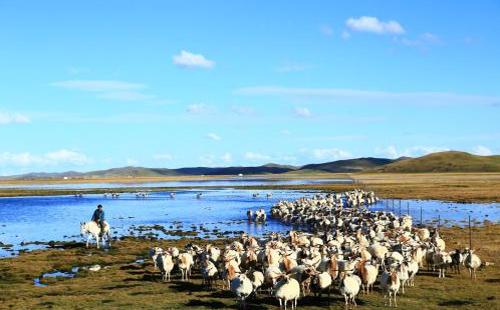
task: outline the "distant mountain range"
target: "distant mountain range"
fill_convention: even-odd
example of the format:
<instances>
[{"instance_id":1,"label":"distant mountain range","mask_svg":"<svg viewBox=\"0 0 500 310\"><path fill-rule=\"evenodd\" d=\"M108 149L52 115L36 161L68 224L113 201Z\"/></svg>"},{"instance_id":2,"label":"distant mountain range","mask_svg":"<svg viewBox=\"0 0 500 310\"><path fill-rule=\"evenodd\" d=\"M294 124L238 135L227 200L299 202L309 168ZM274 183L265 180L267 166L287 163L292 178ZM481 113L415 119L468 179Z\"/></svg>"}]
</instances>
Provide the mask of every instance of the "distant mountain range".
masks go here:
<instances>
[{"instance_id":1,"label":"distant mountain range","mask_svg":"<svg viewBox=\"0 0 500 310\"><path fill-rule=\"evenodd\" d=\"M300 173L304 174L325 172L330 173L378 172L401 173L450 172L500 172L500 156L480 156L462 152L450 151L435 153L416 158L402 157L397 159L377 158L369 157L335 161L318 164L310 164L298 167L287 165L271 164L249 167L244 166L224 167L192 167L172 169L162 168L126 167L87 172L81 172L71 171L59 173L30 173L16 176L4 177L2 179L30 180L37 179L88 178L149 177L176 176L191 176L210 175L214 176L225 175L246 175L269 174Z\"/></svg>"}]
</instances>

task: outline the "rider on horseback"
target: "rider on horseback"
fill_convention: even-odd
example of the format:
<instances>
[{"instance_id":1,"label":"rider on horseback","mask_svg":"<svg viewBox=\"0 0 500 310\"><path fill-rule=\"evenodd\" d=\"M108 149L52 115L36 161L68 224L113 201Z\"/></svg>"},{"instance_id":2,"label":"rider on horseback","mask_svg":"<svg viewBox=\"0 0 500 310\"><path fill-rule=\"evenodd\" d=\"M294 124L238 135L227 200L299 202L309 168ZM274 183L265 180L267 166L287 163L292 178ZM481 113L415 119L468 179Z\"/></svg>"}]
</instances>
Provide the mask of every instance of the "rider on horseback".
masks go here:
<instances>
[{"instance_id":1,"label":"rider on horseback","mask_svg":"<svg viewBox=\"0 0 500 310\"><path fill-rule=\"evenodd\" d=\"M102 205L98 205L96 210L94 212L91 220L95 222L99 225L100 229L100 236L101 238L104 232L105 224L105 222L104 224L105 218L105 213L104 213Z\"/></svg>"}]
</instances>

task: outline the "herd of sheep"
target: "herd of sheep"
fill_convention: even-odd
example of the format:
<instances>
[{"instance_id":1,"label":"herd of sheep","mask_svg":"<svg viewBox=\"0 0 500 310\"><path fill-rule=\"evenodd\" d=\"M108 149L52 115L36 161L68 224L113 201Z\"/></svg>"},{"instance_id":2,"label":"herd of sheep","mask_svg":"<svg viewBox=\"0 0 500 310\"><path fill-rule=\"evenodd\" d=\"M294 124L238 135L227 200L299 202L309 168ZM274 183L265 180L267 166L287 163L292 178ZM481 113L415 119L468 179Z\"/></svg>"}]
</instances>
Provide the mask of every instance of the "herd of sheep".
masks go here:
<instances>
[{"instance_id":1,"label":"herd of sheep","mask_svg":"<svg viewBox=\"0 0 500 310\"><path fill-rule=\"evenodd\" d=\"M324 293L330 295L334 288L345 300L346 307L356 304L356 298L360 291L369 294L377 282L388 306L397 306L396 294L405 292L405 288L414 286L416 276L425 262L429 270L436 270L441 279L448 268L460 273L460 265L466 266L472 278L481 264L479 257L470 249L447 251L437 229L432 231L424 227L413 227L411 216L397 216L391 212L369 211L368 206L378 200L374 193L358 190L344 193L322 195L290 201L280 201L271 208L271 218L304 228L307 232L290 231L285 237L275 232L261 239L244 234L221 249L210 244L201 247L191 243L181 251L174 247L163 249L156 247L150 251L155 267L159 269L165 281L170 281L170 276L175 266L180 270L182 280L188 281L193 270L199 270L204 280L204 284L210 287L222 281L221 287L234 293L242 307L249 296L265 291L277 298L280 306L286 309L289 302L294 310L299 298L311 294L320 295Z\"/></svg>"}]
</instances>

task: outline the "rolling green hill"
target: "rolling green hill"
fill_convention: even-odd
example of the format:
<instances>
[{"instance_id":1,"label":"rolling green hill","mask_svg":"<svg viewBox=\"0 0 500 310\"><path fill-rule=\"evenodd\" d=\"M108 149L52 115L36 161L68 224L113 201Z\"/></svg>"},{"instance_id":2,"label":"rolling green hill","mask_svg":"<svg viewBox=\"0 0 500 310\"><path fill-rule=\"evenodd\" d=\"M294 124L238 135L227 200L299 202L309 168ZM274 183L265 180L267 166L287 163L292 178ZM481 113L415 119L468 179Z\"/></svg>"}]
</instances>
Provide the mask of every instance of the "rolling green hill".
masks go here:
<instances>
[{"instance_id":1,"label":"rolling green hill","mask_svg":"<svg viewBox=\"0 0 500 310\"><path fill-rule=\"evenodd\" d=\"M326 172L337 173L358 172L389 164L394 162L398 160L395 160L383 158L376 158L368 157L366 158L360 158L344 160L341 160L319 164L312 164L306 165L300 168L300 170L305 170Z\"/></svg>"},{"instance_id":2,"label":"rolling green hill","mask_svg":"<svg viewBox=\"0 0 500 310\"><path fill-rule=\"evenodd\" d=\"M490 156L483 156L473 155L465 152L451 151L434 153L416 158L405 159L374 169L374 171L384 172L409 173L443 172L500 172L500 155Z\"/></svg>"}]
</instances>

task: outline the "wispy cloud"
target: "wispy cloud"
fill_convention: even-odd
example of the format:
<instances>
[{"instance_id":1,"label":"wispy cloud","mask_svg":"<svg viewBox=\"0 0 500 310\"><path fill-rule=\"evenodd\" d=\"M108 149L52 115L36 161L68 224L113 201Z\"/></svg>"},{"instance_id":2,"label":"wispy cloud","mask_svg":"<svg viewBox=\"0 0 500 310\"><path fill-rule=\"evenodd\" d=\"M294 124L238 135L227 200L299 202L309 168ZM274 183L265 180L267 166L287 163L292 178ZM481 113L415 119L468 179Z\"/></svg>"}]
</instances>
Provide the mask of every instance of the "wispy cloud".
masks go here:
<instances>
[{"instance_id":1,"label":"wispy cloud","mask_svg":"<svg viewBox=\"0 0 500 310\"><path fill-rule=\"evenodd\" d=\"M437 146L417 146L409 147L401 149L397 148L393 145L385 147L379 147L375 149L375 153L379 155L385 156L391 158L397 158L405 156L406 157L414 157L426 155L432 153L446 151L451 150L447 147Z\"/></svg>"},{"instance_id":2,"label":"wispy cloud","mask_svg":"<svg viewBox=\"0 0 500 310\"><path fill-rule=\"evenodd\" d=\"M310 65L301 64L297 63L288 63L286 64L285 64L276 68L276 72L284 73L299 72L307 70L313 67Z\"/></svg>"},{"instance_id":3,"label":"wispy cloud","mask_svg":"<svg viewBox=\"0 0 500 310\"><path fill-rule=\"evenodd\" d=\"M152 103L161 102L164 100L155 95L147 94L143 92L147 87L147 85L140 83L135 83L123 81L111 80L68 80L66 81L60 81L50 84L53 86L71 90L75 90L87 92L96 93L98 98L109 100L124 101L147 101Z\"/></svg>"},{"instance_id":4,"label":"wispy cloud","mask_svg":"<svg viewBox=\"0 0 500 310\"><path fill-rule=\"evenodd\" d=\"M475 147L474 148L472 151L473 154L483 156L488 156L493 155L493 152L488 147L480 145L479 145Z\"/></svg>"},{"instance_id":5,"label":"wispy cloud","mask_svg":"<svg viewBox=\"0 0 500 310\"><path fill-rule=\"evenodd\" d=\"M160 161L169 161L173 159L173 156L171 154L167 153L161 153L153 155L153 159Z\"/></svg>"},{"instance_id":6,"label":"wispy cloud","mask_svg":"<svg viewBox=\"0 0 500 310\"><path fill-rule=\"evenodd\" d=\"M241 95L264 96L278 96L311 102L316 101L324 101L335 104L354 103L366 103L370 104L374 103L385 104L426 104L430 105L455 104L485 104L489 105L500 101L500 97L476 95L470 95L442 92L402 92L372 91L352 89L326 88L301 88L270 86L256 86L237 89L235 93Z\"/></svg>"},{"instance_id":7,"label":"wispy cloud","mask_svg":"<svg viewBox=\"0 0 500 310\"><path fill-rule=\"evenodd\" d=\"M84 165L92 161L84 154L72 150L64 149L59 150L40 155L32 154L30 152L16 153L12 153L8 152L0 153L0 165L29 166L54 166L62 164Z\"/></svg>"},{"instance_id":8,"label":"wispy cloud","mask_svg":"<svg viewBox=\"0 0 500 310\"><path fill-rule=\"evenodd\" d=\"M216 141L220 141L222 138L218 135L214 133L208 133L206 136L208 139Z\"/></svg>"},{"instance_id":9,"label":"wispy cloud","mask_svg":"<svg viewBox=\"0 0 500 310\"><path fill-rule=\"evenodd\" d=\"M443 42L439 36L435 34L427 32L422 34L416 38L415 39L401 38L396 37L394 38L394 42L399 43L405 46L418 48L421 49L425 50L429 48L430 46L435 45L439 45L443 44Z\"/></svg>"},{"instance_id":10,"label":"wispy cloud","mask_svg":"<svg viewBox=\"0 0 500 310\"><path fill-rule=\"evenodd\" d=\"M25 115L20 113L16 113L2 112L0 110L0 125L15 124L21 124L30 123L31 121L29 117Z\"/></svg>"},{"instance_id":11,"label":"wispy cloud","mask_svg":"<svg viewBox=\"0 0 500 310\"><path fill-rule=\"evenodd\" d=\"M209 111L209 106L203 103L200 103L196 104L192 104L187 106L186 111L190 114L201 114L205 113Z\"/></svg>"},{"instance_id":12,"label":"wispy cloud","mask_svg":"<svg viewBox=\"0 0 500 310\"><path fill-rule=\"evenodd\" d=\"M264 154L256 152L247 152L244 154L244 158L250 161L254 162L258 162L271 160L271 156Z\"/></svg>"},{"instance_id":13,"label":"wispy cloud","mask_svg":"<svg viewBox=\"0 0 500 310\"><path fill-rule=\"evenodd\" d=\"M196 54L183 50L177 55L173 55L173 63L179 67L188 68L193 68L210 69L215 66L215 62L206 58L203 54Z\"/></svg>"},{"instance_id":14,"label":"wispy cloud","mask_svg":"<svg viewBox=\"0 0 500 310\"><path fill-rule=\"evenodd\" d=\"M311 154L314 159L321 160L335 160L344 159L352 157L351 153L347 151L341 149L335 148L318 148L310 150L305 150L305 152Z\"/></svg>"},{"instance_id":15,"label":"wispy cloud","mask_svg":"<svg viewBox=\"0 0 500 310\"><path fill-rule=\"evenodd\" d=\"M232 162L233 158L231 153L225 152L227 153L224 153L221 157L221 158L224 163L228 163Z\"/></svg>"},{"instance_id":16,"label":"wispy cloud","mask_svg":"<svg viewBox=\"0 0 500 310\"><path fill-rule=\"evenodd\" d=\"M84 67L80 67L72 66L67 68L67 72L72 75L77 75L87 73L91 72L90 71L90 69Z\"/></svg>"},{"instance_id":17,"label":"wispy cloud","mask_svg":"<svg viewBox=\"0 0 500 310\"><path fill-rule=\"evenodd\" d=\"M251 107L247 106L235 105L231 107L231 111L235 114L245 116L254 116L255 114L255 110Z\"/></svg>"},{"instance_id":18,"label":"wispy cloud","mask_svg":"<svg viewBox=\"0 0 500 310\"><path fill-rule=\"evenodd\" d=\"M313 115L312 114L308 108L302 107L297 107L293 109L294 114L298 117L305 118L309 118Z\"/></svg>"},{"instance_id":19,"label":"wispy cloud","mask_svg":"<svg viewBox=\"0 0 500 310\"><path fill-rule=\"evenodd\" d=\"M125 91L129 91L145 89L146 85L139 83L135 83L113 80L68 80L66 81L60 81L52 83L51 85L68 89L85 91L96 92L104 92Z\"/></svg>"},{"instance_id":20,"label":"wispy cloud","mask_svg":"<svg viewBox=\"0 0 500 310\"><path fill-rule=\"evenodd\" d=\"M324 25L320 26L320 32L324 35L329 37L333 35L333 29L330 25L326 24L322 24Z\"/></svg>"},{"instance_id":21,"label":"wispy cloud","mask_svg":"<svg viewBox=\"0 0 500 310\"><path fill-rule=\"evenodd\" d=\"M350 17L346 22L346 26L352 31L361 32L365 32L379 34L396 34L396 35L405 33L405 30L399 22L392 20L385 22L380 20L376 17L366 16L361 17L357 18Z\"/></svg>"}]
</instances>

